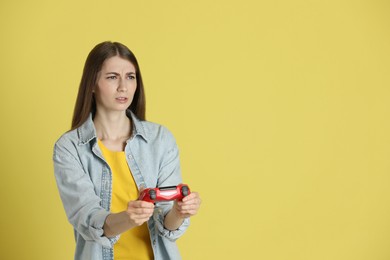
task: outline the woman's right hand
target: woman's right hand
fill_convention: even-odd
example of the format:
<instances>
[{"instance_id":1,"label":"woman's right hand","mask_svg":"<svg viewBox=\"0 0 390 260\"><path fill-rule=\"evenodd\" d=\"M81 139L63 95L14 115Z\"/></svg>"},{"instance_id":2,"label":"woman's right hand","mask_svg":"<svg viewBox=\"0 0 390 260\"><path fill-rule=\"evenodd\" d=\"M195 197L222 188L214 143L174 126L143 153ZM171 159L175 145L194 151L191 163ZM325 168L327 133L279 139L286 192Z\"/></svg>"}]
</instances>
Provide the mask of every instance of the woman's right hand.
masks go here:
<instances>
[{"instance_id":1,"label":"woman's right hand","mask_svg":"<svg viewBox=\"0 0 390 260\"><path fill-rule=\"evenodd\" d=\"M122 233L134 227L139 226L148 221L153 214L154 208L154 204L149 202L142 201L136 200L138 201L132 201L128 202L127 210L117 213L113 213L108 216L105 221L103 228L105 236L109 237L113 237Z\"/></svg>"},{"instance_id":2,"label":"woman's right hand","mask_svg":"<svg viewBox=\"0 0 390 260\"><path fill-rule=\"evenodd\" d=\"M129 220L132 226L139 226L148 221L151 216L153 215L154 209L154 204L149 202L138 200L134 201L132 201L128 202L128 206L127 207L126 212L129 218Z\"/></svg>"}]
</instances>

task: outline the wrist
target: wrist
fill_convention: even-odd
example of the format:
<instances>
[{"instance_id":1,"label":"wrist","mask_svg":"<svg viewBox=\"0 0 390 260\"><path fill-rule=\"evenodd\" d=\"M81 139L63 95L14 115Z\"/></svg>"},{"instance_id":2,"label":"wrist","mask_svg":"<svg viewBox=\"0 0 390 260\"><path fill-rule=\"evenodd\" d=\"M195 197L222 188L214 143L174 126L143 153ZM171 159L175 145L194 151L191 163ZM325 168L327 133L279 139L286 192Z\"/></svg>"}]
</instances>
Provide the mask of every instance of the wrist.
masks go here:
<instances>
[{"instance_id":1,"label":"wrist","mask_svg":"<svg viewBox=\"0 0 390 260\"><path fill-rule=\"evenodd\" d=\"M180 211L174 207L171 209L171 213L175 219L183 221L185 218L181 212L180 214Z\"/></svg>"},{"instance_id":2,"label":"wrist","mask_svg":"<svg viewBox=\"0 0 390 260\"><path fill-rule=\"evenodd\" d=\"M168 213L165 217L164 222L164 226L169 230L175 230L179 228L182 224L183 223L185 218L174 206Z\"/></svg>"}]
</instances>

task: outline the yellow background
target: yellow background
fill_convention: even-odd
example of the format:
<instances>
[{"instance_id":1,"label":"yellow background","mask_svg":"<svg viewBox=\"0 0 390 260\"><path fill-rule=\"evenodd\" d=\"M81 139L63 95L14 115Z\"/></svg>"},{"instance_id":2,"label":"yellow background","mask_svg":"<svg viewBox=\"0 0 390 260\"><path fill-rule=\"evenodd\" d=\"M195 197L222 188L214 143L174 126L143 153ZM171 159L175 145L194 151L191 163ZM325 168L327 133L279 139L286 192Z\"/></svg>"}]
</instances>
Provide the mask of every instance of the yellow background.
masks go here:
<instances>
[{"instance_id":1,"label":"yellow background","mask_svg":"<svg viewBox=\"0 0 390 260\"><path fill-rule=\"evenodd\" d=\"M178 241L184 259L351 260L390 260L390 104L390 5L388 1L372 0L350 1L345 0L207 1L103 1L1 0L0 5L0 89L1 93L0 164L1 231L0 248L2 259L72 259L74 250L73 231L66 219L54 180L51 156L54 142L69 127L83 65L88 52L99 42L109 40L122 42L134 51L140 63L146 87L148 120L166 125L174 134L180 147L184 180L203 197L202 207L185 236Z\"/></svg>"}]
</instances>

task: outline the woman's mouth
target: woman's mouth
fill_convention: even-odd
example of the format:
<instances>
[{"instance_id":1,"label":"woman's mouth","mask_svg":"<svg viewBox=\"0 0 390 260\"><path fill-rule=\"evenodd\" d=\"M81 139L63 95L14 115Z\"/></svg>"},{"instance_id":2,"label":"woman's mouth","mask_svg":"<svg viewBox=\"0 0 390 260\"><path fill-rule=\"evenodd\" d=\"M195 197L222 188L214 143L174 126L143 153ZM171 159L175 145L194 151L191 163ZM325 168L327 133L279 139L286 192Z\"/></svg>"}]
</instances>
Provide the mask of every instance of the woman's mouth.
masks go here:
<instances>
[{"instance_id":1,"label":"woman's mouth","mask_svg":"<svg viewBox=\"0 0 390 260\"><path fill-rule=\"evenodd\" d=\"M121 103L126 103L128 99L129 98L123 97L120 97L116 98L117 101Z\"/></svg>"}]
</instances>

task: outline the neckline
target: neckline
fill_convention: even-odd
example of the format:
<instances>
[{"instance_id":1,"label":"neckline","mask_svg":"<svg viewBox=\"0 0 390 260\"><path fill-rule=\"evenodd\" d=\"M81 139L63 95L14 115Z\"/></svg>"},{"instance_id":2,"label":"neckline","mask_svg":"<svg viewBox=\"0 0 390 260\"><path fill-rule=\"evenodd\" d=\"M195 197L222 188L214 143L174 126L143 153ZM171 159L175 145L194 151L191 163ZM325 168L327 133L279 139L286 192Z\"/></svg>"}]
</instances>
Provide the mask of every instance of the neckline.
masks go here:
<instances>
[{"instance_id":1,"label":"neckline","mask_svg":"<svg viewBox=\"0 0 390 260\"><path fill-rule=\"evenodd\" d=\"M99 138L97 138L97 141L100 148L102 149L103 153L106 152L113 154L123 154L126 152L122 151L114 151L107 148Z\"/></svg>"}]
</instances>

